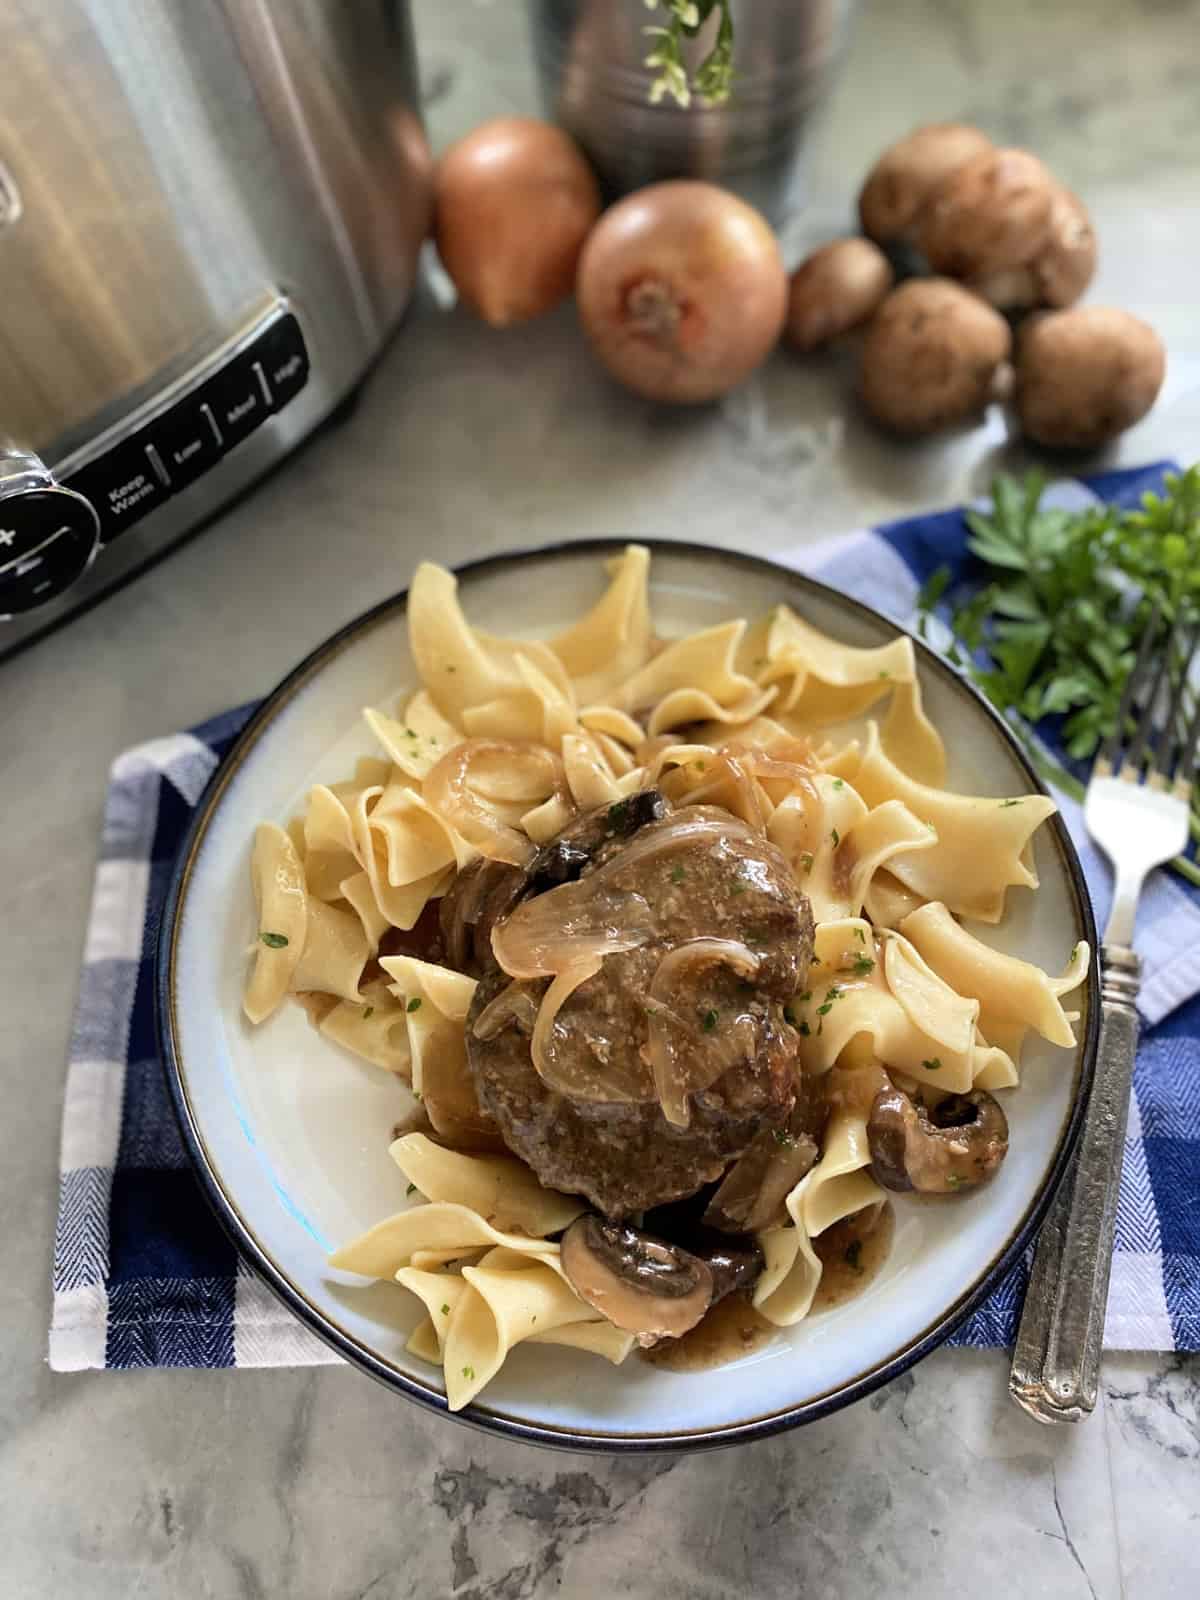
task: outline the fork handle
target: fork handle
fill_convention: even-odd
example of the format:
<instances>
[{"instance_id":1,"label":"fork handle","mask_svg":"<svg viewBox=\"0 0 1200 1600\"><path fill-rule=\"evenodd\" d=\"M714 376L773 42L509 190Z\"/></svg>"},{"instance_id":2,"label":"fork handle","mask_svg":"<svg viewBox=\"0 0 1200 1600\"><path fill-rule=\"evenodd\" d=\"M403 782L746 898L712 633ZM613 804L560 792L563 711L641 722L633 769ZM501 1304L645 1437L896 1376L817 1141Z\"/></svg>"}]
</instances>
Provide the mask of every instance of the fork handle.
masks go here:
<instances>
[{"instance_id":1,"label":"fork handle","mask_svg":"<svg viewBox=\"0 0 1200 1600\"><path fill-rule=\"evenodd\" d=\"M1009 1385L1012 1398L1034 1419L1047 1424L1084 1419L1095 1407L1111 1265L1114 1230L1138 1030L1135 1004L1140 984L1140 959L1126 946L1105 944L1102 948L1101 1021L1095 1079L1086 1110L1074 1171L1065 1176L1040 1234L1016 1342Z\"/></svg>"}]
</instances>

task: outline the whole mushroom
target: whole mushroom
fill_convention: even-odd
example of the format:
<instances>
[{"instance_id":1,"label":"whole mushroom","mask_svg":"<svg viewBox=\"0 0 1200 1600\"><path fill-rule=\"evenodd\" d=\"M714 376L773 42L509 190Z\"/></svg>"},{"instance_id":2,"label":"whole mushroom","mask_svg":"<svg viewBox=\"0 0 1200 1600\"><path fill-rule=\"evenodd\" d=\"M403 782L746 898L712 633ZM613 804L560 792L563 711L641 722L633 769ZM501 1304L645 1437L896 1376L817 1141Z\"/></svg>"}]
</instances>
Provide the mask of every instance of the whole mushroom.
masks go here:
<instances>
[{"instance_id":1,"label":"whole mushroom","mask_svg":"<svg viewBox=\"0 0 1200 1600\"><path fill-rule=\"evenodd\" d=\"M1115 308L1088 306L1035 314L1022 325L1018 342L1014 401L1021 428L1028 437L1047 447L1091 449L1104 445L1145 416L1155 402L1165 376L1166 354L1161 340L1150 326L1130 313Z\"/></svg>"},{"instance_id":2,"label":"whole mushroom","mask_svg":"<svg viewBox=\"0 0 1200 1600\"><path fill-rule=\"evenodd\" d=\"M944 1097L930 1110L918 1099L890 1083L876 1095L866 1127L873 1175L882 1186L892 1190L946 1195L977 1187L995 1175L1008 1150L1008 1125L1004 1112L993 1096L984 1090Z\"/></svg>"},{"instance_id":3,"label":"whole mushroom","mask_svg":"<svg viewBox=\"0 0 1200 1600\"><path fill-rule=\"evenodd\" d=\"M1040 159L1021 149L1002 148L985 150L951 172L932 190L917 222L917 246L935 272L966 280L979 280L1028 263L1040 254L1049 237L1055 181Z\"/></svg>"},{"instance_id":4,"label":"whole mushroom","mask_svg":"<svg viewBox=\"0 0 1200 1600\"><path fill-rule=\"evenodd\" d=\"M862 354L861 382L864 404L877 421L900 434L928 433L978 413L997 395L1012 345L1008 324L996 311L958 284L942 278L906 281L886 298L868 328Z\"/></svg>"},{"instance_id":5,"label":"whole mushroom","mask_svg":"<svg viewBox=\"0 0 1200 1600\"><path fill-rule=\"evenodd\" d=\"M803 261L791 277L786 328L787 339L796 349L808 352L868 321L892 286L895 273L881 250L866 238L839 239L818 249Z\"/></svg>"},{"instance_id":6,"label":"whole mushroom","mask_svg":"<svg viewBox=\"0 0 1200 1600\"><path fill-rule=\"evenodd\" d=\"M885 151L871 170L860 193L859 210L863 231L880 245L907 240L925 203L939 183L966 162L992 148L991 140L977 128L961 123L938 123L919 127Z\"/></svg>"},{"instance_id":7,"label":"whole mushroom","mask_svg":"<svg viewBox=\"0 0 1200 1600\"><path fill-rule=\"evenodd\" d=\"M1014 267L996 269L967 285L1000 309L1016 311L1040 307L1067 307L1081 298L1094 274L1097 256L1096 238L1088 212L1079 198L1064 186L1056 184L1052 195L1049 233L1039 253L1030 262Z\"/></svg>"}]
</instances>

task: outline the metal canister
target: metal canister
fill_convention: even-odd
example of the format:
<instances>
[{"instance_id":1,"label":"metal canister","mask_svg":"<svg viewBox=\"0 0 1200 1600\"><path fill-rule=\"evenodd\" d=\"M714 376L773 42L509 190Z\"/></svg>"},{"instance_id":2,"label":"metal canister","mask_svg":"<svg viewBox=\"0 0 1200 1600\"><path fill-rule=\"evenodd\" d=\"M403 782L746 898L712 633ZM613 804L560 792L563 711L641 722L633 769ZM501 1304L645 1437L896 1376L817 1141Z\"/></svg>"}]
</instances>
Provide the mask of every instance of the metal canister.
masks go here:
<instances>
[{"instance_id":1,"label":"metal canister","mask_svg":"<svg viewBox=\"0 0 1200 1600\"><path fill-rule=\"evenodd\" d=\"M547 112L566 127L585 149L610 197L666 177L697 177L721 183L758 207L778 227L799 207L806 138L815 111L833 79L848 40L857 0L731 0L735 32L733 92L725 105L707 106L694 97L686 109L666 97L653 105L649 98L655 71L644 63L653 43L645 28L665 21L665 10L649 10L645 0L527 0L540 85ZM684 42L684 58L690 72L707 53L719 19L714 12L696 39Z\"/></svg>"}]
</instances>

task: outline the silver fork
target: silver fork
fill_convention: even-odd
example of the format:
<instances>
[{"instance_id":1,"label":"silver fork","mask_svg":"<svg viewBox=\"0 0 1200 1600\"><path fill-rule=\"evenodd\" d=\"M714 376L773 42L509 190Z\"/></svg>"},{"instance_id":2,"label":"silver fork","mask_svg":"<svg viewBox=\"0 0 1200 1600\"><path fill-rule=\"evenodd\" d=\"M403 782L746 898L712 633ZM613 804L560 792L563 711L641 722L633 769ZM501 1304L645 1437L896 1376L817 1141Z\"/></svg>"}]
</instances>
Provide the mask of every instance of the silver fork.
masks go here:
<instances>
[{"instance_id":1,"label":"silver fork","mask_svg":"<svg viewBox=\"0 0 1200 1600\"><path fill-rule=\"evenodd\" d=\"M1138 1029L1136 1002L1140 985L1140 961L1131 948L1139 896L1147 873L1186 849L1200 722L1200 699L1188 714L1189 673L1200 638L1198 627L1183 646L1171 632L1161 633L1156 612L1145 630L1135 665L1123 694L1114 731L1097 761L1085 795L1085 822L1092 837L1110 859L1115 876L1113 901L1101 951L1101 1020L1097 1063L1074 1168L1064 1179L1040 1234L1014 1353L1009 1385L1012 1398L1036 1420L1046 1423L1083 1420L1095 1407L1110 1274L1114 1229ZM1137 728L1126 747L1126 728Z\"/></svg>"}]
</instances>

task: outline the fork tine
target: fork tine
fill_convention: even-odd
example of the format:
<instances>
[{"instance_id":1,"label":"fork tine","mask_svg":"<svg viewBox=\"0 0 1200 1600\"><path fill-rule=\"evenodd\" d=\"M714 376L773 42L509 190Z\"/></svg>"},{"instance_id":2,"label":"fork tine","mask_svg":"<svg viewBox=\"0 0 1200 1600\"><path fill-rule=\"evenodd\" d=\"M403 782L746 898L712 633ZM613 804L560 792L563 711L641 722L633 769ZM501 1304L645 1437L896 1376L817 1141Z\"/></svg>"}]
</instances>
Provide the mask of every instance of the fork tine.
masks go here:
<instances>
[{"instance_id":1,"label":"fork tine","mask_svg":"<svg viewBox=\"0 0 1200 1600\"><path fill-rule=\"evenodd\" d=\"M1167 673L1171 650L1171 634L1169 629L1162 644L1161 654L1154 669L1148 692L1140 708L1140 714L1137 719L1137 730L1131 747L1123 754L1120 771L1130 770L1136 773L1140 768L1153 732L1153 711Z\"/></svg>"},{"instance_id":2,"label":"fork tine","mask_svg":"<svg viewBox=\"0 0 1200 1600\"><path fill-rule=\"evenodd\" d=\"M1152 768L1165 781L1169 781L1172 768L1181 757L1189 728L1187 704L1191 670L1200 644L1200 620L1193 627L1183 652L1178 677L1171 695L1162 731L1156 743L1152 758ZM1169 641L1166 654L1171 654Z\"/></svg>"},{"instance_id":3,"label":"fork tine","mask_svg":"<svg viewBox=\"0 0 1200 1600\"><path fill-rule=\"evenodd\" d=\"M1121 696L1113 730L1103 747L1095 765L1097 771L1117 770L1118 756L1124 736L1124 726L1151 660L1161 614L1161 604L1156 601L1144 629L1137 656Z\"/></svg>"}]
</instances>

